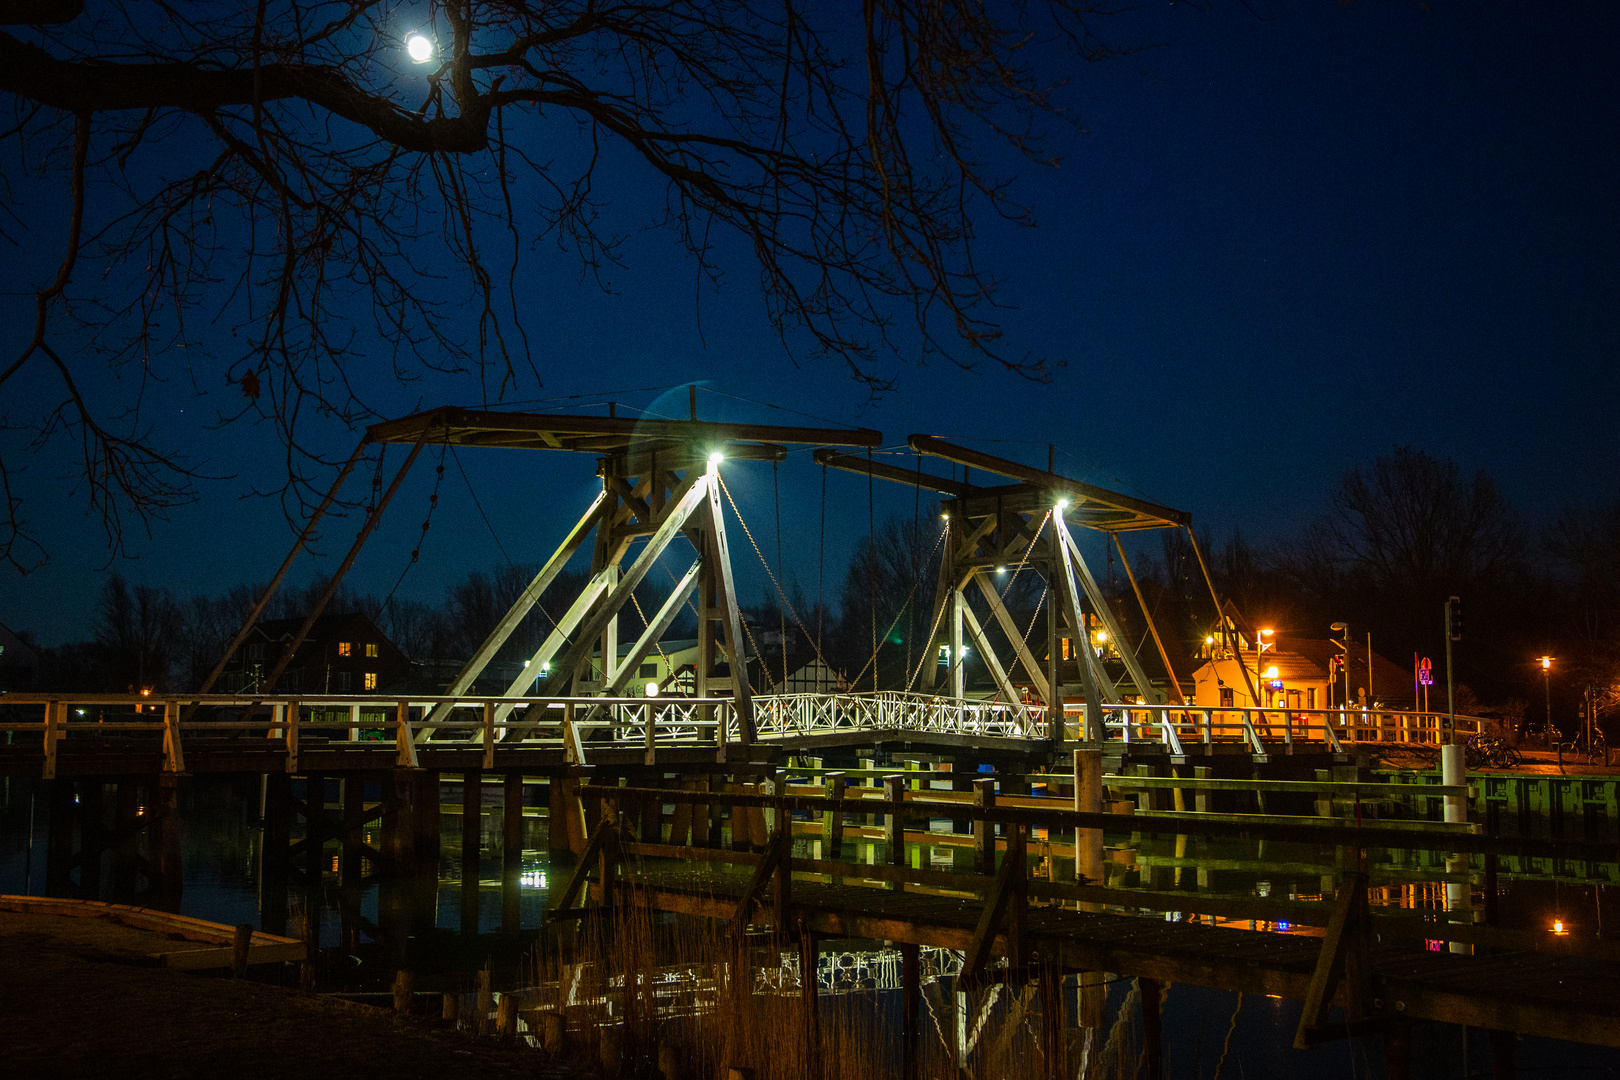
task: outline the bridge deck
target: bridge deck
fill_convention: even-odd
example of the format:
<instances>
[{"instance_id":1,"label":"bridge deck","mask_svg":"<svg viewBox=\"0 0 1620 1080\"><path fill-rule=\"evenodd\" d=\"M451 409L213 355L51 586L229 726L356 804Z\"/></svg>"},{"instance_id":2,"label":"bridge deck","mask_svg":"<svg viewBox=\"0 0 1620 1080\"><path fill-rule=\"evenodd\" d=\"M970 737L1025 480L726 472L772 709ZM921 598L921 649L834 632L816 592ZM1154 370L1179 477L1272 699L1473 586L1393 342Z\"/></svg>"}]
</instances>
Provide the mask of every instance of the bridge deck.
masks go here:
<instances>
[{"instance_id":1,"label":"bridge deck","mask_svg":"<svg viewBox=\"0 0 1620 1080\"><path fill-rule=\"evenodd\" d=\"M1620 963L1580 957L1516 951L1472 955L1383 942L1370 947L1380 1009L1388 1014L1620 1047ZM1025 925L1025 938L1033 952L1071 970L1094 970L1304 1000L1320 953L1322 937L1212 926L1111 912L1084 912L1060 906L1030 906ZM968 948L983 905L978 899L926 891L795 878L789 919L821 935L884 940L955 949ZM732 869L658 862L626 870L627 878L657 909L728 919L747 886L746 876ZM998 937L995 950L1004 953L1005 941Z\"/></svg>"}]
</instances>

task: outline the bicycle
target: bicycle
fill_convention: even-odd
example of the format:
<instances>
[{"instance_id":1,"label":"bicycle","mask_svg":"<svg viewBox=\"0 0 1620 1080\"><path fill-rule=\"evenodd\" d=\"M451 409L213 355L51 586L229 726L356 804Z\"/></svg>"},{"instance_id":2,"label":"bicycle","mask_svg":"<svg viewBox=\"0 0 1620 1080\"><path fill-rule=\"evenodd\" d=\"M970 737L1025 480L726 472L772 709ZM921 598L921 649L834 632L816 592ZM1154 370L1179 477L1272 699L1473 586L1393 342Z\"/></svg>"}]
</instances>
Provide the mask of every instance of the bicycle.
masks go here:
<instances>
[{"instance_id":1,"label":"bicycle","mask_svg":"<svg viewBox=\"0 0 1620 1080\"><path fill-rule=\"evenodd\" d=\"M1495 768L1509 769L1517 767L1522 762L1522 756L1518 750L1502 739L1475 734L1469 737L1465 745L1465 758L1468 769L1477 769L1487 766Z\"/></svg>"}]
</instances>

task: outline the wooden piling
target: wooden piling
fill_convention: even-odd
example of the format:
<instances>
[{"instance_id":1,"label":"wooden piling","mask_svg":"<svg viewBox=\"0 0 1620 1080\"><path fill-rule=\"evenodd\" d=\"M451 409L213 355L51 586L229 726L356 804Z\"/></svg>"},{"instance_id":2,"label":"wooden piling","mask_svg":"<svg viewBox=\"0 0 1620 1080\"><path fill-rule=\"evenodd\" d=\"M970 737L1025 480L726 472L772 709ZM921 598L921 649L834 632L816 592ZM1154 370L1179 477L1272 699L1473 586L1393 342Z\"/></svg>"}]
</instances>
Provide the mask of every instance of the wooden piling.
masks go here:
<instances>
[{"instance_id":1,"label":"wooden piling","mask_svg":"<svg viewBox=\"0 0 1620 1080\"><path fill-rule=\"evenodd\" d=\"M1143 1061L1146 1080L1163 1080L1162 1039L1162 1028L1160 1008L1161 985L1158 979L1140 978L1139 983L1144 1046Z\"/></svg>"},{"instance_id":2,"label":"wooden piling","mask_svg":"<svg viewBox=\"0 0 1620 1080\"><path fill-rule=\"evenodd\" d=\"M507 772L503 779L502 933L515 934L521 930L521 877L523 790L523 781L521 773Z\"/></svg>"},{"instance_id":3,"label":"wooden piling","mask_svg":"<svg viewBox=\"0 0 1620 1080\"><path fill-rule=\"evenodd\" d=\"M239 979L245 977L247 973L253 928L251 924L241 924L236 927L233 939L232 973L234 977Z\"/></svg>"},{"instance_id":4,"label":"wooden piling","mask_svg":"<svg viewBox=\"0 0 1620 1080\"><path fill-rule=\"evenodd\" d=\"M477 934L479 919L479 895L481 870L482 802L481 771L474 769L463 772L461 830L461 862L460 927L463 934Z\"/></svg>"},{"instance_id":5,"label":"wooden piling","mask_svg":"<svg viewBox=\"0 0 1620 1080\"><path fill-rule=\"evenodd\" d=\"M919 1045L920 984L921 978L920 947L914 944L901 943L902 971L902 1080L919 1080Z\"/></svg>"},{"instance_id":6,"label":"wooden piling","mask_svg":"<svg viewBox=\"0 0 1620 1080\"><path fill-rule=\"evenodd\" d=\"M412 1011L414 996L414 974L407 969L401 968L396 972L392 986L394 1011L401 1015L409 1015Z\"/></svg>"},{"instance_id":7,"label":"wooden piling","mask_svg":"<svg viewBox=\"0 0 1620 1080\"><path fill-rule=\"evenodd\" d=\"M260 927L270 934L284 935L287 927L289 850L291 803L290 777L283 773L271 773L264 777L265 792L260 857ZM121 808L124 802L126 785L121 782L119 796Z\"/></svg>"},{"instance_id":8,"label":"wooden piling","mask_svg":"<svg viewBox=\"0 0 1620 1080\"><path fill-rule=\"evenodd\" d=\"M75 827L78 807L74 800L74 780L58 778L44 781L49 789L49 818L47 847L46 894L52 896L68 896L73 890L71 871L75 842Z\"/></svg>"},{"instance_id":9,"label":"wooden piling","mask_svg":"<svg viewBox=\"0 0 1620 1080\"><path fill-rule=\"evenodd\" d=\"M984 818L975 818L973 825L974 841L974 872L983 875L992 875L996 872L994 823ZM974 780L974 808L984 810L993 810L995 805L995 780L991 778Z\"/></svg>"},{"instance_id":10,"label":"wooden piling","mask_svg":"<svg viewBox=\"0 0 1620 1080\"><path fill-rule=\"evenodd\" d=\"M1411 1028L1409 1023L1404 1017L1391 1017L1384 1027L1385 1080L1412 1080Z\"/></svg>"},{"instance_id":11,"label":"wooden piling","mask_svg":"<svg viewBox=\"0 0 1620 1080\"><path fill-rule=\"evenodd\" d=\"M79 845L80 889L82 895L94 899L100 896L102 853L106 845L104 796L105 784L98 778L83 781L78 809L79 825Z\"/></svg>"},{"instance_id":12,"label":"wooden piling","mask_svg":"<svg viewBox=\"0 0 1620 1080\"><path fill-rule=\"evenodd\" d=\"M1493 1080L1517 1080L1516 1059L1516 1050L1517 1036L1512 1032L1496 1030L1490 1030L1488 1034L1491 1053Z\"/></svg>"},{"instance_id":13,"label":"wooden piling","mask_svg":"<svg viewBox=\"0 0 1620 1080\"><path fill-rule=\"evenodd\" d=\"M125 776L118 781L115 793L112 875L112 896L115 900L133 898L136 886L139 837L142 824L140 813L140 786L138 780ZM283 834L279 851L285 854L286 840Z\"/></svg>"},{"instance_id":14,"label":"wooden piling","mask_svg":"<svg viewBox=\"0 0 1620 1080\"><path fill-rule=\"evenodd\" d=\"M166 911L179 912L183 886L182 847L182 827L179 802L179 790L182 778L179 774L162 773L154 786L156 818L153 824L155 831L149 838L150 849L155 847L154 856L148 863L154 867L158 898L157 906Z\"/></svg>"},{"instance_id":15,"label":"wooden piling","mask_svg":"<svg viewBox=\"0 0 1620 1080\"><path fill-rule=\"evenodd\" d=\"M820 1058L819 998L816 969L817 963L817 942L815 936L800 922L799 933L800 995L804 1026L803 1031L807 1058L812 1076L820 1076L822 1072Z\"/></svg>"},{"instance_id":16,"label":"wooden piling","mask_svg":"<svg viewBox=\"0 0 1620 1080\"><path fill-rule=\"evenodd\" d=\"M496 1023L496 1034L499 1039L510 1039L516 1037L519 998L514 994L510 993L503 993L498 1004Z\"/></svg>"},{"instance_id":17,"label":"wooden piling","mask_svg":"<svg viewBox=\"0 0 1620 1080\"><path fill-rule=\"evenodd\" d=\"M885 827L885 843L887 854L887 861L892 865L905 866L904 815L898 810L888 814ZM903 803L906 786L905 776L890 776L883 779L884 797L898 807Z\"/></svg>"}]
</instances>

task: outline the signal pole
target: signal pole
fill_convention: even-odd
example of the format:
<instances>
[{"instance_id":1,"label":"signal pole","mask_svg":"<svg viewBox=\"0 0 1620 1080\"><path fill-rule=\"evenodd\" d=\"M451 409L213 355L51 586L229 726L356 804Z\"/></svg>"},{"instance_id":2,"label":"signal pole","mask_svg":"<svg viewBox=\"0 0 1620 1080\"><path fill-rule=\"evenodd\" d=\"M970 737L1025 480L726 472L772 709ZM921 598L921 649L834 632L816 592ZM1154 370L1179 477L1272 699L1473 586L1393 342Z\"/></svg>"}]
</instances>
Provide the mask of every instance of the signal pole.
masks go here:
<instances>
[{"instance_id":1,"label":"signal pole","mask_svg":"<svg viewBox=\"0 0 1620 1080\"><path fill-rule=\"evenodd\" d=\"M1446 742L1454 742L1456 735L1455 700L1453 666L1453 642L1461 639L1461 616L1460 597L1453 596L1448 598L1444 610L1447 686L1448 698L1448 728Z\"/></svg>"}]
</instances>

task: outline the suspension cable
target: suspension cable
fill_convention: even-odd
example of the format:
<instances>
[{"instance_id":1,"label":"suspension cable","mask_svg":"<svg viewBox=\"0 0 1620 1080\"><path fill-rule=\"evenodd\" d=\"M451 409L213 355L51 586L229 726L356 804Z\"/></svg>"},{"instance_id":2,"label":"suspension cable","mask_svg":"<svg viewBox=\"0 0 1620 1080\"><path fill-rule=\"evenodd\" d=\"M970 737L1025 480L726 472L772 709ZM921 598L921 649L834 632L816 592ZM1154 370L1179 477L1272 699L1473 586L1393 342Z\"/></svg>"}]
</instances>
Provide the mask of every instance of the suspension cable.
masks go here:
<instances>
[{"instance_id":1,"label":"suspension cable","mask_svg":"<svg viewBox=\"0 0 1620 1080\"><path fill-rule=\"evenodd\" d=\"M773 460L773 488L774 494L777 571L778 576L783 576L782 535L780 505L779 463ZM782 652L782 684L785 689L788 681L788 666L786 620L785 607L779 605L780 645Z\"/></svg>"},{"instance_id":2,"label":"suspension cable","mask_svg":"<svg viewBox=\"0 0 1620 1080\"><path fill-rule=\"evenodd\" d=\"M900 618L914 599L917 589L914 584L913 589L899 609L884 635L884 641L893 632L898 623ZM868 667L873 667L875 672L875 664L879 646L874 645L873 653L864 666L851 682L851 687L856 686ZM949 521L941 531L934 547L930 554L932 560L933 551L938 550L949 530ZM919 663L918 672L922 667Z\"/></svg>"},{"instance_id":3,"label":"suspension cable","mask_svg":"<svg viewBox=\"0 0 1620 1080\"><path fill-rule=\"evenodd\" d=\"M421 536L412 550L409 558L383 603L383 609L391 611L394 596L412 567L419 561L420 553L431 524L431 520L439 501L439 490L445 472L444 459L448 441L448 433L445 444L441 448L440 461L436 468L436 476L427 511L421 527Z\"/></svg>"}]
</instances>

